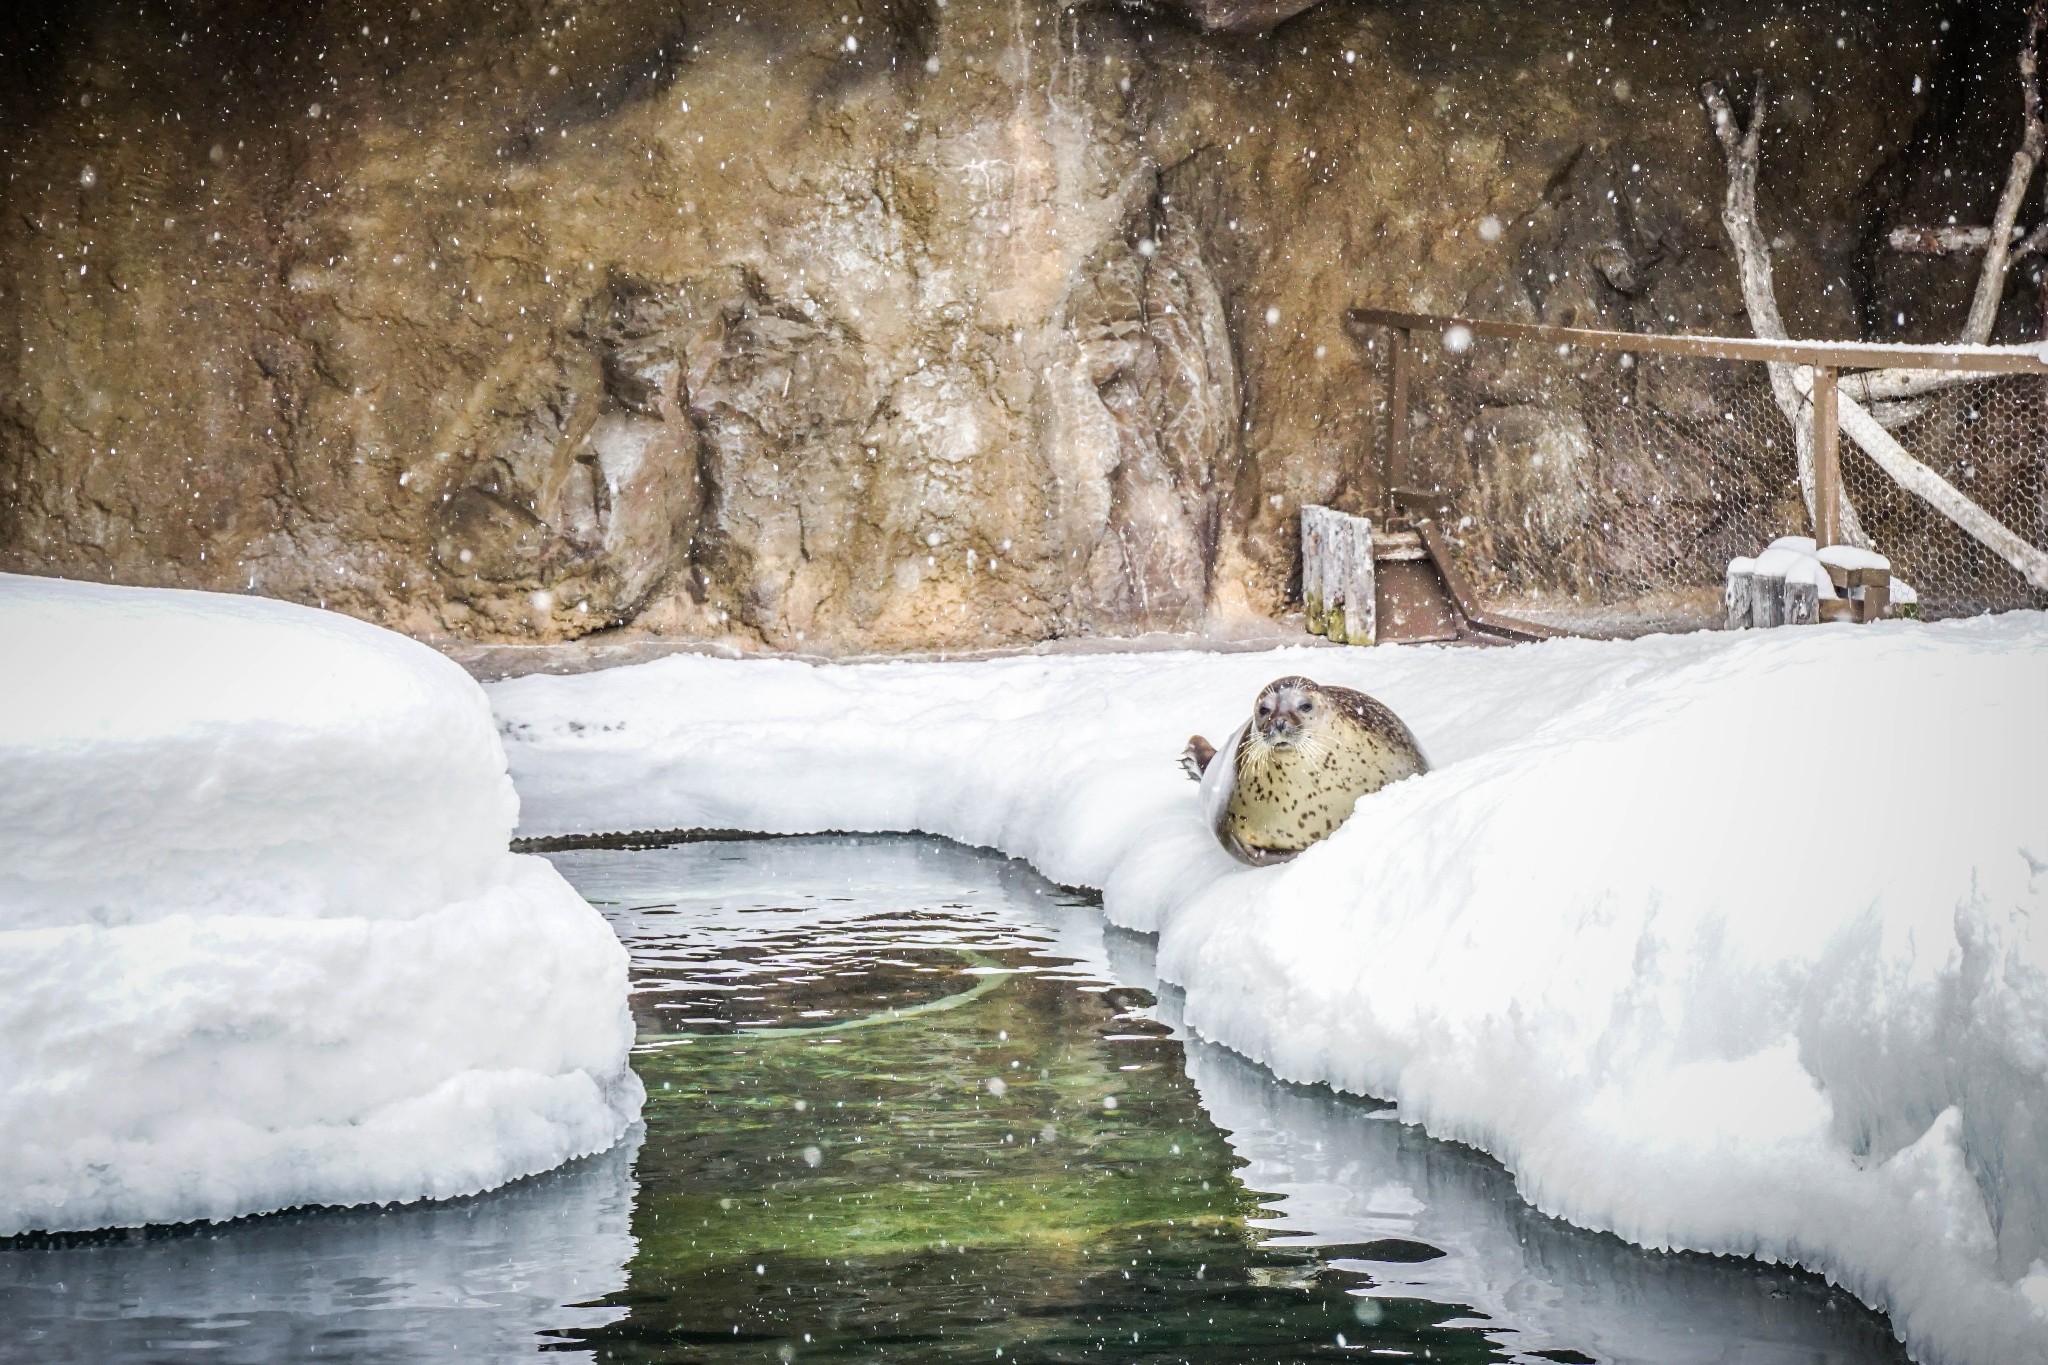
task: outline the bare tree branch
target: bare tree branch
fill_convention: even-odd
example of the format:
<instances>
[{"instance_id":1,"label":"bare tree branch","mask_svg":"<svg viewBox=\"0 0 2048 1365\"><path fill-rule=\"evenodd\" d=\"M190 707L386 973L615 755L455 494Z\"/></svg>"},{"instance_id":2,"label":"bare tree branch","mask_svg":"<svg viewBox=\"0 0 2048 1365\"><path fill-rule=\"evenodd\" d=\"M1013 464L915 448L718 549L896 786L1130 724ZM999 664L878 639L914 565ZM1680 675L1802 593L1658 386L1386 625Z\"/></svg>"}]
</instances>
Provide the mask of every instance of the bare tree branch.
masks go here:
<instances>
[{"instance_id":1,"label":"bare tree branch","mask_svg":"<svg viewBox=\"0 0 2048 1365\"><path fill-rule=\"evenodd\" d=\"M1748 127L1741 128L1719 85L1709 82L1700 90L1728 166L1722 221L1733 245L1744 302L1754 335L1764 339L1789 340L1776 300L1770 248L1757 219L1756 196L1765 101L1765 84L1760 73L1756 78ZM1810 414L1811 373L1806 367L1777 363L1767 365L1773 396L1794 432L1799 484L1809 517L1817 522L1812 425ZM1839 496L1839 522L1844 542L1865 548L1871 543L1845 490Z\"/></svg>"},{"instance_id":2,"label":"bare tree branch","mask_svg":"<svg viewBox=\"0 0 2048 1365\"><path fill-rule=\"evenodd\" d=\"M2039 36L2048 13L2048 0L2034 0L2029 8L2026 34L2018 57L2023 101L2022 143L2014 152L1989 233L1976 290L1961 338L1965 344L1986 344L1996 321L2012 255L2012 244L2019 211L2048 142L2048 124L2044 124L2037 76Z\"/></svg>"},{"instance_id":3,"label":"bare tree branch","mask_svg":"<svg viewBox=\"0 0 2048 1365\"><path fill-rule=\"evenodd\" d=\"M1892 230L1886 242L1890 249L1903 254L1934 255L1964 255L1987 249L1991 239L1991 229L1982 227L1943 226L1939 227L1899 227ZM2014 246L2011 253L2014 259L2039 250L2038 233ZM2015 226L2010 235L2017 238L2020 230Z\"/></svg>"},{"instance_id":4,"label":"bare tree branch","mask_svg":"<svg viewBox=\"0 0 2048 1365\"><path fill-rule=\"evenodd\" d=\"M1888 403L1921 396L1964 384L1984 382L1999 376L1984 372L1912 369L1881 369L1841 377L1840 390L1843 395L1864 403Z\"/></svg>"},{"instance_id":5,"label":"bare tree branch","mask_svg":"<svg viewBox=\"0 0 2048 1365\"><path fill-rule=\"evenodd\" d=\"M1896 423L1911 419L1915 405L1896 402L1968 379L1940 371L1889 370L1848 377L1838 391L1840 429L1894 480L2015 568L2035 587L2048 591L2048 552L2028 544L1904 448L1865 403L1895 404L1885 415ZM1756 190L1764 95L1759 75L1748 128L1740 129L1722 91L1711 82L1701 90L1728 165L1723 221L1735 251L1745 305L1757 337L1788 339L1775 297L1769 247L1756 218ZM2019 206L2048 145L2048 123L2044 121L2036 75L2039 37L2048 17L2048 0L2031 0L2026 37L2020 53L2025 123L2021 148L2015 152L1993 225L1984 231L1985 260L1963 341L1978 346L1987 343L2012 258L2048 247L2048 224L2016 243ZM1808 412L1813 386L1811 368L1786 364L1769 365L1773 392L1798 438L1800 486L1811 516L1814 505L1812 435ZM1854 546L1870 544L1845 493L1840 507L1843 539Z\"/></svg>"}]
</instances>

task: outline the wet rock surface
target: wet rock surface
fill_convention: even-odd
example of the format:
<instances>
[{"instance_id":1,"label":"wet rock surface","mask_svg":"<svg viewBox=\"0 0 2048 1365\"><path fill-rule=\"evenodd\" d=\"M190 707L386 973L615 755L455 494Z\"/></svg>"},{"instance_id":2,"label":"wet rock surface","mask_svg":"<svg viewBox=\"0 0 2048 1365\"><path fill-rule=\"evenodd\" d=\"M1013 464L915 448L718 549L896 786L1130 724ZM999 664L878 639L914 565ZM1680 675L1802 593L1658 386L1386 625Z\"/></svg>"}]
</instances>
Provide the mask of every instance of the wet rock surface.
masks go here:
<instances>
[{"instance_id":1,"label":"wet rock surface","mask_svg":"<svg viewBox=\"0 0 2048 1365\"><path fill-rule=\"evenodd\" d=\"M1184 630L1279 613L1295 588L1299 505L1376 501L1383 418L1371 358L1342 325L1350 303L1645 330L1747 331L1719 222L1720 165L1694 91L1710 75L1762 67L1780 90L1766 147L1766 210L1778 226L1780 298L1797 333L1857 335L1873 309L1869 236L1897 195L1939 196L1903 170L1946 56L1941 4L1869 6L1823 15L1738 4L1323 5L1064 8L1031 0L772 0L743 7L651 0L317 4L283 19L258 5L71 6L12 21L0 155L0 569L268 593L332 606L438 640L552 641L614 628L810 652L982 648L1062 637ZM1588 461L1584 407L1614 378L1572 359L1530 355L1477 379L1489 420L1460 450L1505 557L1568 587L1595 482L1658 488L1678 474ZM1634 378L1678 393L1704 382L1673 370Z\"/></svg>"}]
</instances>

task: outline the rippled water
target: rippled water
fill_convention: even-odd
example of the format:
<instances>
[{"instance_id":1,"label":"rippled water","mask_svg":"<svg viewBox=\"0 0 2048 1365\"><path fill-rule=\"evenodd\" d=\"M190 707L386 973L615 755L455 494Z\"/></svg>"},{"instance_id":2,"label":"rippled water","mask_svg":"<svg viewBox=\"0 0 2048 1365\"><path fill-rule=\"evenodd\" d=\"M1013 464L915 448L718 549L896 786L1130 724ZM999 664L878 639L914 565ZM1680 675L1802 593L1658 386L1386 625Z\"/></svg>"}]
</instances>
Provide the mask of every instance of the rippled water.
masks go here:
<instances>
[{"instance_id":1,"label":"rippled water","mask_svg":"<svg viewBox=\"0 0 2048 1365\"><path fill-rule=\"evenodd\" d=\"M1267 1362L1331 1357L1455 1361L1853 1362L1903 1360L1883 1320L1814 1278L1741 1261L1652 1253L1539 1216L1518 1200L1507 1173L1475 1151L1431 1140L1382 1105L1282 1083L1229 1052L1181 1035L1173 996L1156 983L1149 940L1104 929L1099 910L1010 861L932 840L819 838L555 854L558 865L609 917L634 952L638 1066L650 1089L645 1129L627 1149L453 1205L291 1214L221 1226L0 1243L0 1357L44 1361L508 1358L540 1350L617 1361L937 1360Z\"/></svg>"}]
</instances>

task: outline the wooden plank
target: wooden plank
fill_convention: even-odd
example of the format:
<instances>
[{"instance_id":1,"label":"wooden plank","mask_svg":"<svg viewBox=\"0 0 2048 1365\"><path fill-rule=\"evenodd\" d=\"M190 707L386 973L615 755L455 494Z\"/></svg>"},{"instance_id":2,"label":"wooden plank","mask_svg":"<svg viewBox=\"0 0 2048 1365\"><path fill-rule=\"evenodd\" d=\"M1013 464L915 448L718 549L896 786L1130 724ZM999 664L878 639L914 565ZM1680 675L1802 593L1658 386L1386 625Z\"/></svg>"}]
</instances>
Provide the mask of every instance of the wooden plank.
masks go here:
<instances>
[{"instance_id":1,"label":"wooden plank","mask_svg":"<svg viewBox=\"0 0 2048 1365\"><path fill-rule=\"evenodd\" d=\"M1823 548L1840 543L1840 491L1838 386L1836 369L1819 365L1812 372L1812 409L1814 460L1814 529L1817 546Z\"/></svg>"},{"instance_id":2,"label":"wooden plank","mask_svg":"<svg viewBox=\"0 0 2048 1365\"><path fill-rule=\"evenodd\" d=\"M1333 510L1325 510L1325 567L1322 581L1325 635L1335 643L1351 643L1346 596L1348 584L1347 565L1353 553L1353 518Z\"/></svg>"},{"instance_id":3,"label":"wooden plank","mask_svg":"<svg viewBox=\"0 0 2048 1365\"><path fill-rule=\"evenodd\" d=\"M1306 629L1311 633L1322 634L1326 631L1323 585L1327 559L1326 534L1326 509L1318 505L1304 504L1301 509L1302 593Z\"/></svg>"},{"instance_id":4,"label":"wooden plank","mask_svg":"<svg viewBox=\"0 0 2048 1365\"><path fill-rule=\"evenodd\" d=\"M1428 553L1418 533L1411 531L1380 531L1375 533L1373 540L1373 552L1376 559L1382 561L1424 559Z\"/></svg>"},{"instance_id":5,"label":"wooden plank","mask_svg":"<svg viewBox=\"0 0 2048 1365\"><path fill-rule=\"evenodd\" d=\"M1391 358L1389 438L1382 464L1382 501L1392 506L1390 491L1406 481L1409 416L1408 407L1411 341L1406 330L1397 328L1390 338Z\"/></svg>"},{"instance_id":6,"label":"wooden plank","mask_svg":"<svg viewBox=\"0 0 2048 1365\"><path fill-rule=\"evenodd\" d=\"M2037 346L1930 347L1882 344L1619 332L1545 325L1497 322L1451 316L1423 315L1360 307L1349 310L1347 321L1354 328L1373 327L1440 332L1454 325L1464 326L1478 336L1604 350L1827 366L1852 369L1905 368L1984 373L2012 373L2048 376L2048 361Z\"/></svg>"},{"instance_id":7,"label":"wooden plank","mask_svg":"<svg viewBox=\"0 0 2048 1365\"><path fill-rule=\"evenodd\" d=\"M1396 505L1435 515L1447 514L1456 509L1451 494L1409 487L1397 487L1391 487L1391 495Z\"/></svg>"},{"instance_id":8,"label":"wooden plank","mask_svg":"<svg viewBox=\"0 0 2048 1365\"><path fill-rule=\"evenodd\" d=\"M1470 627L1479 631L1511 640L1532 641L1560 637L1564 632L1509 616L1483 611L1461 576L1451 564L1441 532L1430 521L1418 522L1417 530L1454 605Z\"/></svg>"},{"instance_id":9,"label":"wooden plank","mask_svg":"<svg viewBox=\"0 0 2048 1365\"><path fill-rule=\"evenodd\" d=\"M1375 529L1368 518L1346 517L1350 530L1350 552L1345 562L1345 631L1347 643L1358 645L1371 645L1378 642L1377 611L1376 544Z\"/></svg>"},{"instance_id":10,"label":"wooden plank","mask_svg":"<svg viewBox=\"0 0 2048 1365\"><path fill-rule=\"evenodd\" d=\"M1426 560L1392 561L1377 566L1375 621L1377 639L1388 642L1456 641L1464 634L1463 621L1432 562Z\"/></svg>"}]
</instances>

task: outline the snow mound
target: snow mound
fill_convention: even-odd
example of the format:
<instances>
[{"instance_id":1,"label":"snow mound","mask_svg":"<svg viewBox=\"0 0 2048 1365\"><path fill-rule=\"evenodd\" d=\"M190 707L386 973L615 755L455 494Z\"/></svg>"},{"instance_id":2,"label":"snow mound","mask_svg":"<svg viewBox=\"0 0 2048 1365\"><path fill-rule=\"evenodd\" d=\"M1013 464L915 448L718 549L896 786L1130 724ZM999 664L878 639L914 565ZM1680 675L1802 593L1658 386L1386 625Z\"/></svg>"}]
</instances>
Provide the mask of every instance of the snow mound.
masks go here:
<instances>
[{"instance_id":1,"label":"snow mound","mask_svg":"<svg viewBox=\"0 0 2048 1365\"><path fill-rule=\"evenodd\" d=\"M1496 1154L1538 1208L1646 1245L1755 1256L1813 1268L1882 1310L1925 1361L2048 1362L2048 783L2048 621L2032 613L1966 623L1849 625L1497 649L1304 650L1267 655L1110 655L836 667L678 657L603 674L518 679L491 689L532 833L726 826L774 831L923 830L1025 856L1056 881L1101 887L1110 919L1160 934L1160 973L1183 987L1188 1026L1290 1078L1393 1099L1407 1120ZM1282 867L1241 869L1211 839L1175 758L1190 732L1227 734L1265 681L1291 671L1365 690L1394 706L1430 753L1435 770L1366 800L1335 836Z\"/></svg>"},{"instance_id":2,"label":"snow mound","mask_svg":"<svg viewBox=\"0 0 2048 1365\"><path fill-rule=\"evenodd\" d=\"M0 576L0 1014L0 1234L224 1218L300 1205L403 1201L471 1194L612 1146L638 1114L640 1089L630 1070L625 954L601 918L542 860L506 851L518 807L484 695L457 667L421 644L341 616L262 599Z\"/></svg>"}]
</instances>

